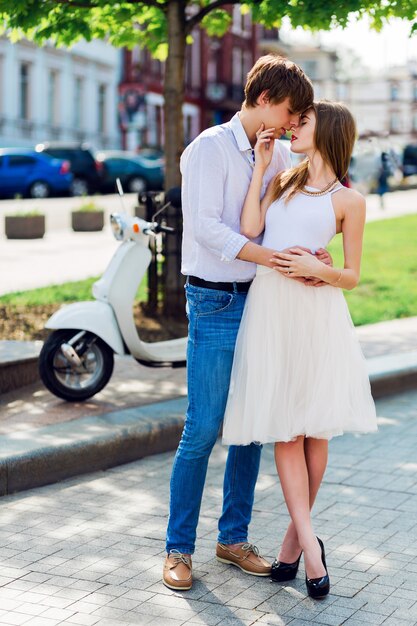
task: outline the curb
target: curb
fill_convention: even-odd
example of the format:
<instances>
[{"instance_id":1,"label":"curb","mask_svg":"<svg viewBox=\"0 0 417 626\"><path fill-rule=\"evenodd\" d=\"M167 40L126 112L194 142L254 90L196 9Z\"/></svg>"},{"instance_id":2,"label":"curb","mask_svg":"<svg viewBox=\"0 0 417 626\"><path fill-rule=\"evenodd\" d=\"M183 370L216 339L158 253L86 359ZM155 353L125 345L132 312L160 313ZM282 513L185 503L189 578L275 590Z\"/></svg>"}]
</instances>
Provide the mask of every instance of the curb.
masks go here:
<instances>
[{"instance_id":1,"label":"curb","mask_svg":"<svg viewBox=\"0 0 417 626\"><path fill-rule=\"evenodd\" d=\"M22 342L18 341L0 341L0 394L8 392L39 381L38 362L38 357L43 344L43 341L28 341Z\"/></svg>"},{"instance_id":2,"label":"curb","mask_svg":"<svg viewBox=\"0 0 417 626\"><path fill-rule=\"evenodd\" d=\"M182 431L187 401L185 397L136 408L131 408L98 416L76 419L76 429L73 421L7 435L1 437L0 470L0 495L7 495L12 493L46 485L81 474L108 469L117 465L132 462L149 455L165 452L176 448Z\"/></svg>"},{"instance_id":3,"label":"curb","mask_svg":"<svg viewBox=\"0 0 417 626\"><path fill-rule=\"evenodd\" d=\"M374 357L367 360L368 370L371 384L372 394L374 399L390 395L417 388L417 351L395 354L391 354L378 357Z\"/></svg>"}]
</instances>

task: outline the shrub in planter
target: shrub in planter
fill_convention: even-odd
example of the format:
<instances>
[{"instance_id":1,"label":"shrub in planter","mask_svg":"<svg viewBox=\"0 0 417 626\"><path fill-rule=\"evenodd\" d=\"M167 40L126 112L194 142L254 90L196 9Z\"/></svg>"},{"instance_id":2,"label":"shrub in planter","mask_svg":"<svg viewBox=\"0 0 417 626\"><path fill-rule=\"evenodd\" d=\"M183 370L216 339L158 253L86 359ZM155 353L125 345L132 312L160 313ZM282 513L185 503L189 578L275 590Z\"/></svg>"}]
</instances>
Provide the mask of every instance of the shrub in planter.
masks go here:
<instances>
[{"instance_id":1,"label":"shrub in planter","mask_svg":"<svg viewBox=\"0 0 417 626\"><path fill-rule=\"evenodd\" d=\"M37 211L30 211L32 212L20 213L5 216L5 234L8 239L32 239L43 238L45 231L45 215L44 215Z\"/></svg>"},{"instance_id":2,"label":"shrub in planter","mask_svg":"<svg viewBox=\"0 0 417 626\"><path fill-rule=\"evenodd\" d=\"M102 231L104 224L104 210L100 208L93 202L89 202L82 205L78 209L71 212L71 221L72 229L77 232L94 231Z\"/></svg>"}]
</instances>

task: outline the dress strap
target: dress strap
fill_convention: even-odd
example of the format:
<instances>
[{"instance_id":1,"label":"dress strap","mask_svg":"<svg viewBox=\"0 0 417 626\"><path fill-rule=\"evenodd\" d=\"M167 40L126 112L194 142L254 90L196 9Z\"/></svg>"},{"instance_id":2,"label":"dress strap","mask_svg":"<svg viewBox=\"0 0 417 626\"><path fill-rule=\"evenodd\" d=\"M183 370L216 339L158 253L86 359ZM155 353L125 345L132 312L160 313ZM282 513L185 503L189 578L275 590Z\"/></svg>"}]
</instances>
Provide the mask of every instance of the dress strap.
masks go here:
<instances>
[{"instance_id":1,"label":"dress strap","mask_svg":"<svg viewBox=\"0 0 417 626\"><path fill-rule=\"evenodd\" d=\"M343 188L344 188L344 184L343 186L341 183L337 185L332 189L328 191L330 192L328 192L330 195L338 191Z\"/></svg>"}]
</instances>

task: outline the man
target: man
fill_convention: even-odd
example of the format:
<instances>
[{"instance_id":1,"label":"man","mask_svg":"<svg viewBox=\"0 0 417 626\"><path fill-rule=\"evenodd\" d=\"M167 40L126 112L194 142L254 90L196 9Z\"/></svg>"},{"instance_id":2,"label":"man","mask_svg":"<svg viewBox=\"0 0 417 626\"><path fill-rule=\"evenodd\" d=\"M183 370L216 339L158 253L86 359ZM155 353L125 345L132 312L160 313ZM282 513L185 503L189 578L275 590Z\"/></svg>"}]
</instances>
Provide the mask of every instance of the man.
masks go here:
<instances>
[{"instance_id":1,"label":"man","mask_svg":"<svg viewBox=\"0 0 417 626\"><path fill-rule=\"evenodd\" d=\"M196 531L209 456L218 436L226 404L235 343L247 292L255 274L256 264L272 267L271 258L274 251L261 246L240 234L240 214L251 179L257 131L262 128L275 128L275 139L297 125L300 113L311 105L313 98L313 86L300 68L283 58L267 55L259 59L248 75L242 109L228 123L207 129L188 146L181 157L183 215L184 221L182 271L187 277L186 291L189 326L187 361L188 395L189 402L184 429L174 462L171 479L170 513L168 525L163 581L168 588L187 591L192 585L192 555L195 547ZM270 576L271 565L260 556L257 548L248 542L248 531L260 461L261 446L254 443L248 446L233 446L229 448L224 479L224 495L216 555L219 561L235 565L248 574L259 576ZM289 152L278 142L272 142L273 158L264 178L263 193L272 177L279 171L291 166Z\"/></svg>"}]
</instances>

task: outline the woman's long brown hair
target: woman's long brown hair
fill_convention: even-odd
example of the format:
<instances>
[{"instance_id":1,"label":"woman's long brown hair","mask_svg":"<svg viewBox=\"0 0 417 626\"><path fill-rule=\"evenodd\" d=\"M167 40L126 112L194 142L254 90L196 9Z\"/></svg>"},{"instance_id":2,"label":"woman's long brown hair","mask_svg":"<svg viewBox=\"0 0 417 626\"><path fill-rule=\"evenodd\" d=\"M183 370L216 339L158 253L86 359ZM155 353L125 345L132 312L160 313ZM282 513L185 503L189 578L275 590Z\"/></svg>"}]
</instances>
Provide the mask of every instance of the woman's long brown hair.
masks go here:
<instances>
[{"instance_id":1,"label":"woman's long brown hair","mask_svg":"<svg viewBox=\"0 0 417 626\"><path fill-rule=\"evenodd\" d=\"M353 116L344 104L324 100L313 103L312 109L315 113L316 123L314 134L314 145L327 165L334 171L337 178L341 181L347 174L352 152L356 137L356 126ZM309 160L307 156L303 161L296 166L277 175L272 188L272 202L285 194L287 202L306 185L309 171Z\"/></svg>"}]
</instances>

